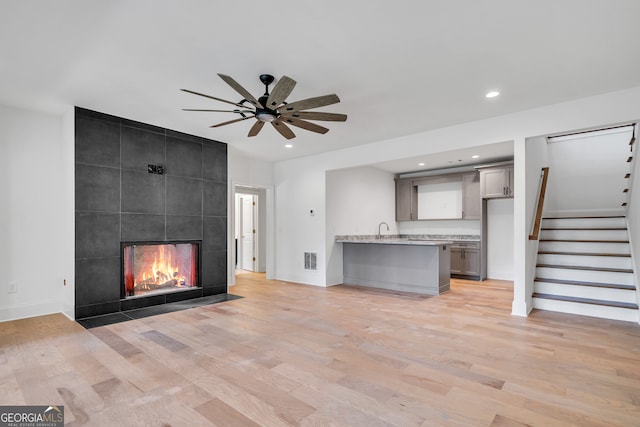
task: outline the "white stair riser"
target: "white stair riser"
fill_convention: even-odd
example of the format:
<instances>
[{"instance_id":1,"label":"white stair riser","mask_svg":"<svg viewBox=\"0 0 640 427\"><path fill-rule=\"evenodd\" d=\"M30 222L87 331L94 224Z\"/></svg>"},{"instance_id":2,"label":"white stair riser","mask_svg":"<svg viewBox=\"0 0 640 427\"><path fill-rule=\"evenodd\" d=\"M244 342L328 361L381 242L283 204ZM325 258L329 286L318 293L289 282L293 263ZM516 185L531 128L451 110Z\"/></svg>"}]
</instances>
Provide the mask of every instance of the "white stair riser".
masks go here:
<instances>
[{"instance_id":1,"label":"white stair riser","mask_svg":"<svg viewBox=\"0 0 640 427\"><path fill-rule=\"evenodd\" d=\"M572 255L546 254L538 254L538 264L547 264L571 266L586 266L604 268L632 269L631 257L590 256Z\"/></svg>"},{"instance_id":2,"label":"white stair riser","mask_svg":"<svg viewBox=\"0 0 640 427\"><path fill-rule=\"evenodd\" d=\"M638 322L638 310L628 309L571 302L550 300L539 298L533 298L533 307L538 309L566 313L616 320L634 322Z\"/></svg>"},{"instance_id":3,"label":"white stair riser","mask_svg":"<svg viewBox=\"0 0 640 427\"><path fill-rule=\"evenodd\" d=\"M534 284L534 292L546 294L567 296L600 300L630 303L637 304L636 294L634 290L615 289L587 286L568 285L535 281Z\"/></svg>"},{"instance_id":4,"label":"white stair riser","mask_svg":"<svg viewBox=\"0 0 640 427\"><path fill-rule=\"evenodd\" d=\"M540 237L541 239L562 240L606 240L627 241L628 237L627 230L541 230Z\"/></svg>"},{"instance_id":5,"label":"white stair riser","mask_svg":"<svg viewBox=\"0 0 640 427\"><path fill-rule=\"evenodd\" d=\"M538 249L541 251L570 252L604 253L629 254L630 252L630 248L628 243L595 243L573 242L548 242L540 241Z\"/></svg>"},{"instance_id":6,"label":"white stair riser","mask_svg":"<svg viewBox=\"0 0 640 427\"><path fill-rule=\"evenodd\" d=\"M551 219L543 219L542 224L542 228L599 228L622 227L626 227L626 219L622 217L623 218L573 218Z\"/></svg>"},{"instance_id":7,"label":"white stair riser","mask_svg":"<svg viewBox=\"0 0 640 427\"><path fill-rule=\"evenodd\" d=\"M622 284L633 285L633 273L623 273L598 271L580 270L556 268L536 267L536 277L540 277L552 279L601 283Z\"/></svg>"}]
</instances>

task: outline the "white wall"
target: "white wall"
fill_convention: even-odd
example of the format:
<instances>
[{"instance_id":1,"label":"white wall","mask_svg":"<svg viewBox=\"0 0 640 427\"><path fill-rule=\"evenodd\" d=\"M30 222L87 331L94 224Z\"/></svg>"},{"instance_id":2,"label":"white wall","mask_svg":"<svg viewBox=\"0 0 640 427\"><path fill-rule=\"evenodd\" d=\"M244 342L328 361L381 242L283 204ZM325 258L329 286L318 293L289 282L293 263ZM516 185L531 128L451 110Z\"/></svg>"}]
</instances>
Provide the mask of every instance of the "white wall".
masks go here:
<instances>
[{"instance_id":1,"label":"white wall","mask_svg":"<svg viewBox=\"0 0 640 427\"><path fill-rule=\"evenodd\" d=\"M63 286L64 278L71 282L74 276L73 263L73 248L74 242L73 227L69 231L69 225L73 220L73 181L69 182L70 174L66 168L73 164L73 150L69 150L68 142L63 142L63 122L60 118L4 106L0 106L0 198L2 205L0 212L0 269L2 276L0 283L0 321L59 312L63 311L63 298L67 312L68 297ZM18 293L7 294L7 287L10 280L17 283Z\"/></svg>"},{"instance_id":2,"label":"white wall","mask_svg":"<svg viewBox=\"0 0 640 427\"><path fill-rule=\"evenodd\" d=\"M272 187L274 183L273 163L259 160L249 157L236 150L232 145L228 145L228 180L236 185L240 185L258 187Z\"/></svg>"},{"instance_id":3,"label":"white wall","mask_svg":"<svg viewBox=\"0 0 640 427\"><path fill-rule=\"evenodd\" d=\"M622 192L627 183L624 177L626 159L630 155L628 143L631 138L631 131L599 135L587 134L583 136L561 141L548 143L547 152L548 164L550 171L547 196L545 200L546 209L550 215L558 216L567 215L623 215L621 204L626 197Z\"/></svg>"},{"instance_id":4,"label":"white wall","mask_svg":"<svg viewBox=\"0 0 640 427\"><path fill-rule=\"evenodd\" d=\"M265 188L256 189L258 201L257 199L258 208L257 210L258 216L257 220L258 224L258 257L257 272L266 272L267 244L267 192Z\"/></svg>"},{"instance_id":5,"label":"white wall","mask_svg":"<svg viewBox=\"0 0 640 427\"><path fill-rule=\"evenodd\" d=\"M380 229L382 234L398 234L395 219L395 183L393 174L370 167L359 167L350 169L327 171L326 176L326 248L327 272L326 285L342 283L342 243L335 243L335 235L376 235L381 222L387 222L389 230L383 225Z\"/></svg>"},{"instance_id":6,"label":"white wall","mask_svg":"<svg viewBox=\"0 0 640 427\"><path fill-rule=\"evenodd\" d=\"M527 209L533 209L528 199L529 175L526 167L528 160L525 155L525 142L526 138L634 120L640 117L640 87L582 99L407 136L353 147L309 157L275 163L277 256L276 271L278 279L290 280L319 285L327 285L327 277L323 272L313 273L305 272L302 268L300 252L312 250L324 254L332 233L325 229L325 171L369 165L384 161L431 154L504 141L514 141L515 184L514 213L514 314L526 315L530 307L530 290L526 290L526 256L529 244L528 237L530 224ZM309 217L307 211L312 208L317 212L315 217ZM326 259L319 260L319 265L326 265ZM534 185L533 195L537 188L537 178ZM539 170L531 172L539 176Z\"/></svg>"},{"instance_id":7,"label":"white wall","mask_svg":"<svg viewBox=\"0 0 640 427\"><path fill-rule=\"evenodd\" d=\"M491 279L508 280L513 280L514 254L514 200L509 198L507 199L495 199L487 200L487 278Z\"/></svg>"},{"instance_id":8,"label":"white wall","mask_svg":"<svg viewBox=\"0 0 640 427\"><path fill-rule=\"evenodd\" d=\"M397 234L395 219L395 183L393 174L371 167L360 167L349 169L326 171L326 189L327 231L334 235L373 235L378 233L378 225L382 222L386 222L389 226L389 231L383 226L381 230L385 234Z\"/></svg>"},{"instance_id":9,"label":"white wall","mask_svg":"<svg viewBox=\"0 0 640 427\"><path fill-rule=\"evenodd\" d=\"M62 312L71 319L75 319L75 108L70 107L64 116L62 124L63 129L61 154L62 158L61 165L62 176L64 183L60 193L61 207L64 211L60 227L63 231L63 239L58 246L64 260L62 267L65 273L66 284L63 288L61 297L62 303Z\"/></svg>"},{"instance_id":10,"label":"white wall","mask_svg":"<svg viewBox=\"0 0 640 427\"><path fill-rule=\"evenodd\" d=\"M276 266L275 271L277 279L321 286L326 286L326 269L321 267L327 265L326 254L326 241L327 237L325 233L326 216L325 187L325 169L314 163L309 164L304 159L276 167L275 201L276 235L275 241L276 251ZM305 252L317 253L318 270L304 270L304 256Z\"/></svg>"}]
</instances>

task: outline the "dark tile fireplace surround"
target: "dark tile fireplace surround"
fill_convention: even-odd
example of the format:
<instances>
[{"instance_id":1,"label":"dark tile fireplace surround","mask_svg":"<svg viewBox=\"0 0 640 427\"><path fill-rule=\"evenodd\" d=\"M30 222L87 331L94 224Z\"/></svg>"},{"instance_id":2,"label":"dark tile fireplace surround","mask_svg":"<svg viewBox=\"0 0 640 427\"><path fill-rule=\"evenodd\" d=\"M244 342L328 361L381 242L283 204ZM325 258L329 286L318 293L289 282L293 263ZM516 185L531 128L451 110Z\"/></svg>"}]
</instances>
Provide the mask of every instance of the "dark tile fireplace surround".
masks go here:
<instances>
[{"instance_id":1,"label":"dark tile fireplace surround","mask_svg":"<svg viewBox=\"0 0 640 427\"><path fill-rule=\"evenodd\" d=\"M76 107L75 113L75 314L78 319L223 293L227 293L227 144ZM181 291L127 299L124 295L121 250L121 242L161 242L200 241L200 287ZM163 173L149 173L149 165L163 166Z\"/></svg>"}]
</instances>

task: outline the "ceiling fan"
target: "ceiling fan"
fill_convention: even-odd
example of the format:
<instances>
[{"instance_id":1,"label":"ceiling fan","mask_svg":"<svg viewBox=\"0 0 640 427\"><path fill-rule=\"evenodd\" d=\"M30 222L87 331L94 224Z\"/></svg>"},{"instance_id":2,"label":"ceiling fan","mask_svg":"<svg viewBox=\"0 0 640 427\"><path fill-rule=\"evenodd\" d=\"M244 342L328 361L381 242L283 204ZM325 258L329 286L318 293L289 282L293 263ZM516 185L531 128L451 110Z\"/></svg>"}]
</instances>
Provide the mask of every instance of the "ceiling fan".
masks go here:
<instances>
[{"instance_id":1,"label":"ceiling fan","mask_svg":"<svg viewBox=\"0 0 640 427\"><path fill-rule=\"evenodd\" d=\"M190 90L181 88L182 91L201 96L236 106L235 110L183 109L185 111L217 112L229 112L239 114L240 118L216 124L210 127L218 127L253 118L257 120L248 133L249 137L256 136L260 131L265 123L269 123L283 136L289 140L296 136L288 125L294 126L321 134L327 133L329 129L311 122L307 120L332 121L346 121L348 115L325 112L311 112L307 110L334 104L340 102L338 96L334 94L304 99L299 101L289 103L285 101L296 85L296 81L286 76L280 78L269 94L269 85L273 83L275 79L271 74L260 74L260 80L265 86L265 93L257 99L231 77L223 74L217 75L243 97L242 101L234 102Z\"/></svg>"}]
</instances>

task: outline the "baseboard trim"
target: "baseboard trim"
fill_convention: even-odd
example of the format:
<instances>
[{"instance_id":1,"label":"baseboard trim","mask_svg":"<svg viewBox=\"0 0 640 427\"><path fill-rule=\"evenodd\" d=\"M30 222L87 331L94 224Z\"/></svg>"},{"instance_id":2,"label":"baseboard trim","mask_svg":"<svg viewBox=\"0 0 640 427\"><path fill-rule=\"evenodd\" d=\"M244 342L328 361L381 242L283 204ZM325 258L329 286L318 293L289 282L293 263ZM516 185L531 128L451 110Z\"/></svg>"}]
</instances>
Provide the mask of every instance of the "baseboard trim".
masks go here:
<instances>
[{"instance_id":1,"label":"baseboard trim","mask_svg":"<svg viewBox=\"0 0 640 427\"><path fill-rule=\"evenodd\" d=\"M512 303L512 310L511 314L515 316L528 317L531 312L533 308L533 305L530 298L528 298L527 301L517 301L514 299Z\"/></svg>"},{"instance_id":2,"label":"baseboard trim","mask_svg":"<svg viewBox=\"0 0 640 427\"><path fill-rule=\"evenodd\" d=\"M64 312L59 301L54 302L47 302L28 304L0 307L0 322L22 319Z\"/></svg>"},{"instance_id":3,"label":"baseboard trim","mask_svg":"<svg viewBox=\"0 0 640 427\"><path fill-rule=\"evenodd\" d=\"M73 305L66 304L62 304L62 313L71 320L75 321L75 306Z\"/></svg>"}]
</instances>

